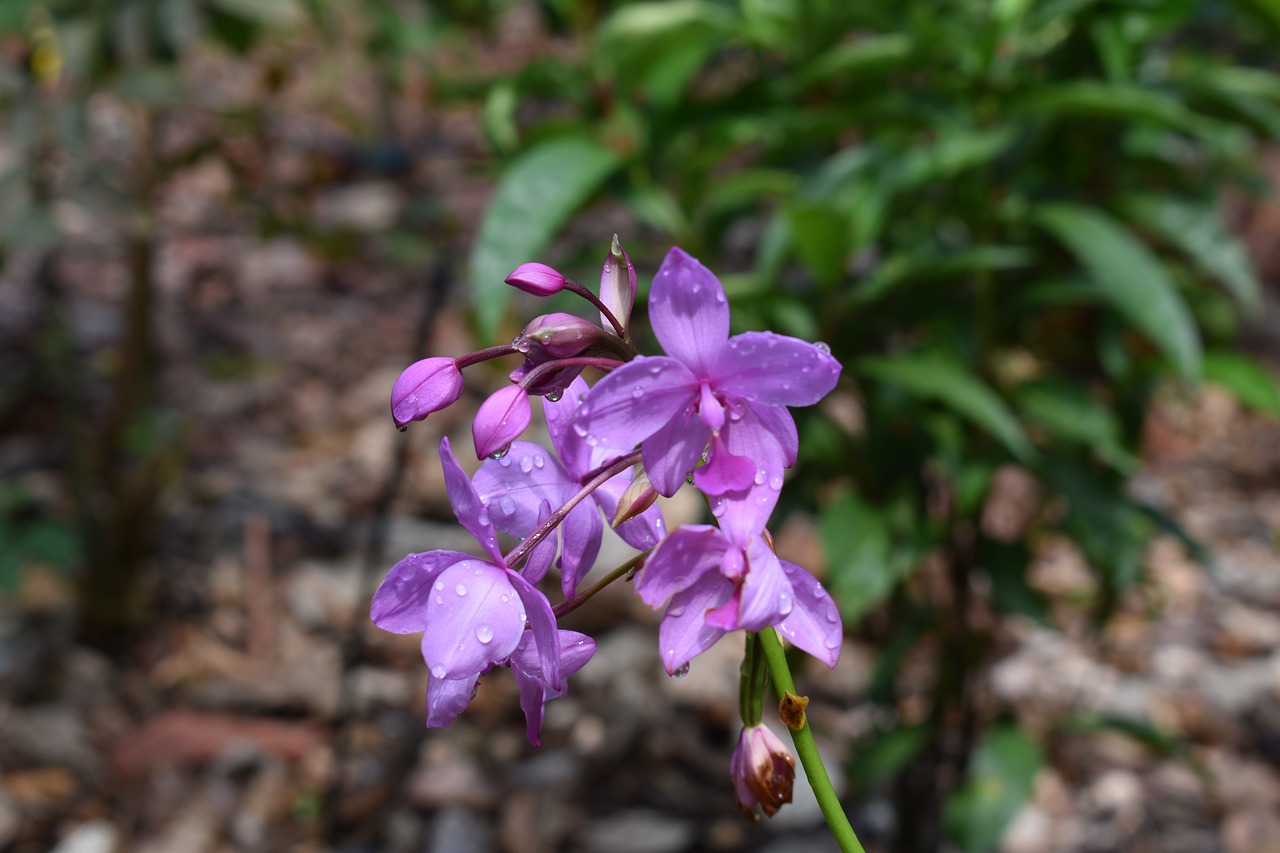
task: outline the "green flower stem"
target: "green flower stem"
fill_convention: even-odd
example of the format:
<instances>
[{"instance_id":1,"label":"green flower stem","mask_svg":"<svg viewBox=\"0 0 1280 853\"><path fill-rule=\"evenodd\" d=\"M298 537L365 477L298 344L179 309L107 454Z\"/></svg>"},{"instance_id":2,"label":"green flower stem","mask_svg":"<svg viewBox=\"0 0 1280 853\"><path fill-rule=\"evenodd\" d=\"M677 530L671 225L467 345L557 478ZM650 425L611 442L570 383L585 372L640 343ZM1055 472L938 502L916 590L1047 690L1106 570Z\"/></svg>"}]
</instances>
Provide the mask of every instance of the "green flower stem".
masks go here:
<instances>
[{"instance_id":1,"label":"green flower stem","mask_svg":"<svg viewBox=\"0 0 1280 853\"><path fill-rule=\"evenodd\" d=\"M818 751L807 719L799 730L791 730L793 742L805 773L816 795L822 812L835 839L844 853L865 853L840 804ZM768 629L758 633L778 697L786 696L787 691L796 696L796 688L786 660L784 651L776 630Z\"/></svg>"}]
</instances>

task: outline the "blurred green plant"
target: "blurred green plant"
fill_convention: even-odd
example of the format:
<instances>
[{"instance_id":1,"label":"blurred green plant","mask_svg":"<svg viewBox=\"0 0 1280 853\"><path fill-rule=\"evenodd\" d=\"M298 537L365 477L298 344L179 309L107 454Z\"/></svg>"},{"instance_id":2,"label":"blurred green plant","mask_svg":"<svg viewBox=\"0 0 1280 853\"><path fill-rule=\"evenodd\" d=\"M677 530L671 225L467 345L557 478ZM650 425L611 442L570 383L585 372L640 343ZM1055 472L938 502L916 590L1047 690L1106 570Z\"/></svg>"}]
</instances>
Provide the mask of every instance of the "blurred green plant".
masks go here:
<instances>
[{"instance_id":1,"label":"blurred green plant","mask_svg":"<svg viewBox=\"0 0 1280 853\"><path fill-rule=\"evenodd\" d=\"M858 624L884 651L872 696L892 706L902 698L895 674L908 651L931 641L937 676L925 710L887 733L854 778L897 776L898 850L936 850L945 833L965 850L989 850L1027 792L1041 757L1034 744L978 707L974 690L1000 628L981 612L1046 619L1046 603L1028 579L1028 566L1044 540L1065 537L1076 544L1099 581L1094 614L1103 618L1125 588L1141 581L1143 548L1157 531L1180 532L1172 520L1128 495L1153 392L1164 383L1217 382L1259 411L1278 413L1275 378L1232 345L1240 323L1260 313L1259 282L1221 215L1225 189L1261 190L1251 166L1259 141L1280 137L1280 76L1235 58L1260 54L1280 23L1274 4L1139 0L910 0L895 4L833 0L674 0L595 6L598 17L571 21L576 48L457 90L488 84L483 113L488 138L506 163L470 257L478 321L486 335L501 325L508 293L499 274L551 250L551 240L585 205L604 199L623 204L658 246L673 241L722 268L736 261L742 274L726 277L739 323L827 341L847 368L843 394L801 419L802 454L789 507L818 507L829 581L850 624Z\"/></svg>"}]
</instances>

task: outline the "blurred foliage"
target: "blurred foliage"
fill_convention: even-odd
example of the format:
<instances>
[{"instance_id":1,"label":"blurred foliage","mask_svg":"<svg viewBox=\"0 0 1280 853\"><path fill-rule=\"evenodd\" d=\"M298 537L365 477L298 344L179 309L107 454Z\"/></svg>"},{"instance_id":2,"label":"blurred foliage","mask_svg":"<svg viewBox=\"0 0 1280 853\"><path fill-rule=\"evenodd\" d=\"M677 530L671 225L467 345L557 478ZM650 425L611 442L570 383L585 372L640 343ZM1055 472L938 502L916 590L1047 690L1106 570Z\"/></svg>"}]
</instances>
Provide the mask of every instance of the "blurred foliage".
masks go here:
<instances>
[{"instance_id":1,"label":"blurred foliage","mask_svg":"<svg viewBox=\"0 0 1280 853\"><path fill-rule=\"evenodd\" d=\"M540 59L484 82L486 134L507 164L473 250L471 272L482 330L498 327L506 297L495 272L534 258L586 197L626 206L654 246L678 242L724 275L741 328L769 328L827 342L846 367L845 381L820 412L799 412L803 459L791 482L789 507L818 506L828 577L852 630L870 613L862 627L892 661L926 637L936 642L938 677L928 713L869 746L851 772L863 783L898 775L902 849L932 849L927 824L940 824L966 850L989 849L1026 794L1040 758L1034 746L1008 725L987 731L971 694L994 637L968 613L974 607L1045 621L1048 610L1027 575L1040 543L1062 536L1075 542L1100 581L1094 615L1103 618L1125 588L1141 581L1143 550L1152 535L1178 525L1127 494L1153 392L1165 382L1217 382L1257 411L1278 413L1275 378L1232 345L1239 326L1260 312L1259 283L1222 217L1224 190L1263 191L1252 167L1259 142L1280 136L1280 77L1264 66L1280 19L1273 4L1143 0L912 0L894 4L837 0L675 0L592 6L595 15L569 18L553 3L548 18L574 34L576 54ZM934 765L941 793L910 784L914 760ZM1030 475L1035 493L1000 491L1010 469ZM517 227L534 195L548 211L533 229ZM892 663L877 678L883 702L897 702ZM589 153L584 170L557 154L569 146Z\"/></svg>"}]
</instances>

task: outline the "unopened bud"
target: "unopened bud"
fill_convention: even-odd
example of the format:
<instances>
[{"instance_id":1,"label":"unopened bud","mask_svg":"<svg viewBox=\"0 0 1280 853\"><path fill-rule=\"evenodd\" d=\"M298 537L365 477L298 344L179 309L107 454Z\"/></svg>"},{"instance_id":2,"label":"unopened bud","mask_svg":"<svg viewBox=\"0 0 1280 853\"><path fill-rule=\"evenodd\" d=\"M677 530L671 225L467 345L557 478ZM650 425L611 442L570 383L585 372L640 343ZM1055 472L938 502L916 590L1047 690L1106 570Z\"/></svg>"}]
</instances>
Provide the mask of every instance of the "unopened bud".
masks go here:
<instances>
[{"instance_id":1,"label":"unopened bud","mask_svg":"<svg viewBox=\"0 0 1280 853\"><path fill-rule=\"evenodd\" d=\"M621 496L614 514L611 524L615 528L627 521L641 514L654 504L658 495L651 483L645 471L640 470Z\"/></svg>"},{"instance_id":2,"label":"unopened bud","mask_svg":"<svg viewBox=\"0 0 1280 853\"><path fill-rule=\"evenodd\" d=\"M391 397L391 407L396 426L403 430L409 422L425 419L430 413L446 408L460 397L463 387L463 378L453 358L434 357L418 361L403 371L393 386Z\"/></svg>"},{"instance_id":3,"label":"unopened bud","mask_svg":"<svg viewBox=\"0 0 1280 853\"><path fill-rule=\"evenodd\" d=\"M745 815L754 820L756 805L768 816L772 817L782 805L791 801L795 770L795 760L785 745L765 726L757 724L743 729L731 760L730 768L739 808Z\"/></svg>"},{"instance_id":4,"label":"unopened bud","mask_svg":"<svg viewBox=\"0 0 1280 853\"><path fill-rule=\"evenodd\" d=\"M476 456L481 459L496 454L500 455L528 427L531 420L531 409L527 392L517 385L508 385L491 395L480 407L473 422L472 430Z\"/></svg>"},{"instance_id":5,"label":"unopened bud","mask_svg":"<svg viewBox=\"0 0 1280 853\"><path fill-rule=\"evenodd\" d=\"M610 334L596 324L571 314L556 312L535 317L522 331L516 342L516 347L532 360L537 361L571 357L582 353L589 348L602 344ZM540 359L534 349L540 350L545 359Z\"/></svg>"},{"instance_id":6,"label":"unopened bud","mask_svg":"<svg viewBox=\"0 0 1280 853\"><path fill-rule=\"evenodd\" d=\"M602 270L600 288L600 300L615 316L626 330L629 326L629 319L634 305L637 288L637 283L635 269L615 233L610 250L606 257ZM612 325L602 315L603 325Z\"/></svg>"},{"instance_id":7,"label":"unopened bud","mask_svg":"<svg viewBox=\"0 0 1280 853\"><path fill-rule=\"evenodd\" d=\"M546 296L559 292L565 286L566 278L552 267L539 263L531 262L520 265L505 279L505 283L536 296Z\"/></svg>"}]
</instances>

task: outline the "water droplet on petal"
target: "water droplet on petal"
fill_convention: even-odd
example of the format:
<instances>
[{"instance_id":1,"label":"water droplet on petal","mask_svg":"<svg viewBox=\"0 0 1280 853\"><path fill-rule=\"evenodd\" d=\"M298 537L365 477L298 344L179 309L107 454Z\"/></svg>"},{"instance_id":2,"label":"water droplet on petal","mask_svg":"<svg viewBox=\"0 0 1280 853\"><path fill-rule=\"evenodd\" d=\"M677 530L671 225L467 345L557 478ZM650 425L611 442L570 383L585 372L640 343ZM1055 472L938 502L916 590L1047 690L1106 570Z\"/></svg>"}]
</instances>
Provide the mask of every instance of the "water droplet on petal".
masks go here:
<instances>
[{"instance_id":1,"label":"water droplet on petal","mask_svg":"<svg viewBox=\"0 0 1280 853\"><path fill-rule=\"evenodd\" d=\"M401 425L397 427L397 430L402 433L407 432L408 426L406 425Z\"/></svg>"},{"instance_id":2,"label":"water droplet on petal","mask_svg":"<svg viewBox=\"0 0 1280 853\"><path fill-rule=\"evenodd\" d=\"M763 485L768 478L768 473L765 468L761 467L757 471L752 481L757 485Z\"/></svg>"},{"instance_id":3,"label":"water droplet on petal","mask_svg":"<svg viewBox=\"0 0 1280 853\"><path fill-rule=\"evenodd\" d=\"M527 614L523 611L521 611L518 617L521 622L527 621Z\"/></svg>"},{"instance_id":4,"label":"water droplet on petal","mask_svg":"<svg viewBox=\"0 0 1280 853\"><path fill-rule=\"evenodd\" d=\"M672 677L677 678L683 678L688 674L690 667L690 663L686 663L671 673Z\"/></svg>"},{"instance_id":5,"label":"water droplet on petal","mask_svg":"<svg viewBox=\"0 0 1280 853\"><path fill-rule=\"evenodd\" d=\"M780 490L783 484L783 477L779 474L775 474L769 481L769 487L775 491Z\"/></svg>"},{"instance_id":6,"label":"water droplet on petal","mask_svg":"<svg viewBox=\"0 0 1280 853\"><path fill-rule=\"evenodd\" d=\"M652 365L649 369L650 375L658 375L661 371L661 367L658 365Z\"/></svg>"},{"instance_id":7,"label":"water droplet on petal","mask_svg":"<svg viewBox=\"0 0 1280 853\"><path fill-rule=\"evenodd\" d=\"M553 403L560 401L563 396L563 389L558 389L549 392L544 395L546 400Z\"/></svg>"},{"instance_id":8,"label":"water droplet on petal","mask_svg":"<svg viewBox=\"0 0 1280 853\"><path fill-rule=\"evenodd\" d=\"M540 469L544 467L545 462L544 457L540 454L535 454L533 458L533 462L535 467Z\"/></svg>"},{"instance_id":9,"label":"water droplet on petal","mask_svg":"<svg viewBox=\"0 0 1280 853\"><path fill-rule=\"evenodd\" d=\"M439 591L443 590L445 585L443 581L437 581L434 586L435 589Z\"/></svg>"},{"instance_id":10,"label":"water droplet on petal","mask_svg":"<svg viewBox=\"0 0 1280 853\"><path fill-rule=\"evenodd\" d=\"M497 460L502 460L508 453L510 449L510 445L505 445L492 453L489 458Z\"/></svg>"},{"instance_id":11,"label":"water droplet on petal","mask_svg":"<svg viewBox=\"0 0 1280 853\"><path fill-rule=\"evenodd\" d=\"M461 584L457 584L455 587L455 593L460 597L467 595L468 591L465 585Z\"/></svg>"},{"instance_id":12,"label":"water droplet on petal","mask_svg":"<svg viewBox=\"0 0 1280 853\"><path fill-rule=\"evenodd\" d=\"M493 640L494 634L493 628L486 624L480 624L475 630L475 634L478 641L482 644L488 644Z\"/></svg>"},{"instance_id":13,"label":"water droplet on petal","mask_svg":"<svg viewBox=\"0 0 1280 853\"><path fill-rule=\"evenodd\" d=\"M435 597L435 601L437 605L443 604L443 596L439 595L438 595L436 596Z\"/></svg>"},{"instance_id":14,"label":"water droplet on petal","mask_svg":"<svg viewBox=\"0 0 1280 853\"><path fill-rule=\"evenodd\" d=\"M633 388L632 393L632 397L636 399L640 399L644 396L644 392L643 388L638 385Z\"/></svg>"},{"instance_id":15,"label":"water droplet on petal","mask_svg":"<svg viewBox=\"0 0 1280 853\"><path fill-rule=\"evenodd\" d=\"M575 422L573 425L573 431L581 438L586 438L588 432L586 428L583 424Z\"/></svg>"},{"instance_id":16,"label":"water droplet on petal","mask_svg":"<svg viewBox=\"0 0 1280 853\"><path fill-rule=\"evenodd\" d=\"M519 465L522 472L527 473L531 472L533 465L532 458L526 455L521 457Z\"/></svg>"},{"instance_id":17,"label":"water droplet on petal","mask_svg":"<svg viewBox=\"0 0 1280 853\"><path fill-rule=\"evenodd\" d=\"M431 675L438 679L444 679L447 673L447 669L441 664L437 664L430 669Z\"/></svg>"},{"instance_id":18,"label":"water droplet on petal","mask_svg":"<svg viewBox=\"0 0 1280 853\"><path fill-rule=\"evenodd\" d=\"M499 501L499 507L504 515L510 515L514 513L515 509L514 501L508 496L502 496Z\"/></svg>"},{"instance_id":19,"label":"water droplet on petal","mask_svg":"<svg viewBox=\"0 0 1280 853\"><path fill-rule=\"evenodd\" d=\"M840 640L836 637L830 636L824 639L824 643L827 648L833 650L840 646Z\"/></svg>"},{"instance_id":20,"label":"water droplet on petal","mask_svg":"<svg viewBox=\"0 0 1280 853\"><path fill-rule=\"evenodd\" d=\"M685 609L684 605L676 604L671 604L667 609L666 615L672 617L679 617L684 613Z\"/></svg>"},{"instance_id":21,"label":"water droplet on petal","mask_svg":"<svg viewBox=\"0 0 1280 853\"><path fill-rule=\"evenodd\" d=\"M829 354L831 351L831 347L827 343L820 341L814 343L814 347L820 351Z\"/></svg>"},{"instance_id":22,"label":"water droplet on petal","mask_svg":"<svg viewBox=\"0 0 1280 853\"><path fill-rule=\"evenodd\" d=\"M779 594L778 604L781 615L786 615L790 613L792 609L792 598L788 593L784 592Z\"/></svg>"}]
</instances>

